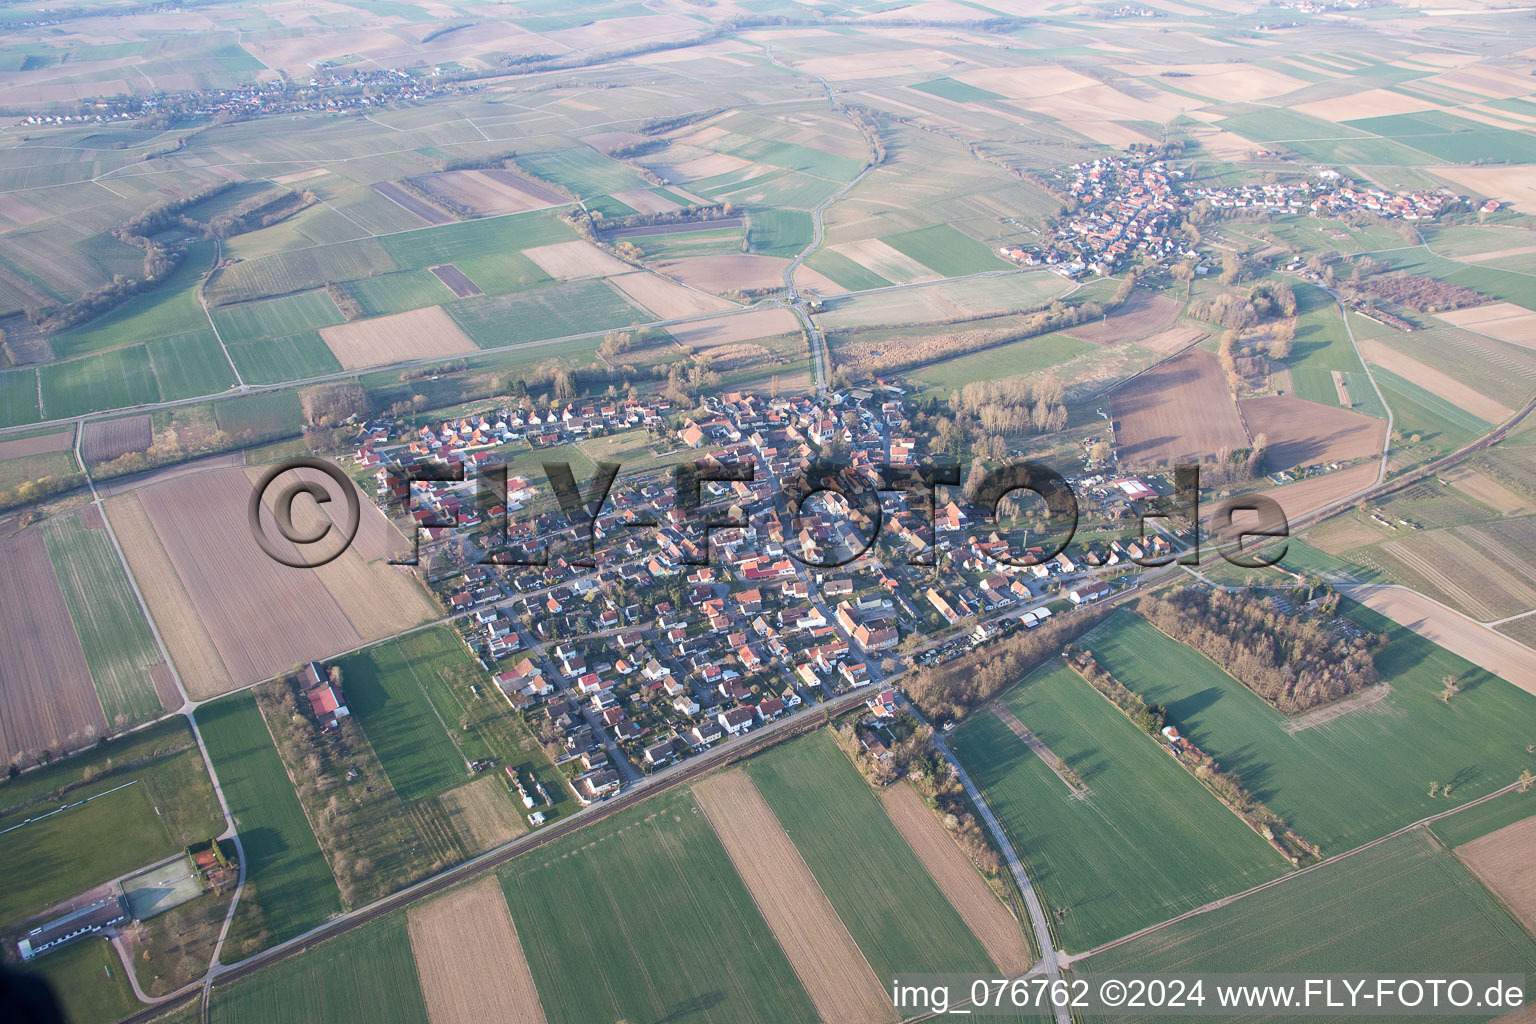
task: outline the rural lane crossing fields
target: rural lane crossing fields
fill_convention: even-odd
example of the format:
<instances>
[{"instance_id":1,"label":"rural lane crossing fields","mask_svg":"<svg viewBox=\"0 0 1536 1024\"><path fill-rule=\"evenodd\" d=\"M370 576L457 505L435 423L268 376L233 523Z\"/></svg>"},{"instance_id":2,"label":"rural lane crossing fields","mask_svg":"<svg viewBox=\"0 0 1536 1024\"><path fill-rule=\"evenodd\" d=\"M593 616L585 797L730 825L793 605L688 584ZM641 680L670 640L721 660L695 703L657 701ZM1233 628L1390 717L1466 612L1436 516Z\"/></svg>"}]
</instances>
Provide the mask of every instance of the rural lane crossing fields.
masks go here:
<instances>
[{"instance_id":1,"label":"rural lane crossing fields","mask_svg":"<svg viewBox=\"0 0 1536 1024\"><path fill-rule=\"evenodd\" d=\"M489 876L449 894L409 909L408 924L412 952L431 1024L483 1024L494 1021L509 1024L546 1024L546 1019L502 890L494 876Z\"/></svg>"},{"instance_id":2,"label":"rural lane crossing fields","mask_svg":"<svg viewBox=\"0 0 1536 1024\"><path fill-rule=\"evenodd\" d=\"M80 511L53 516L43 525L43 536L107 721L114 731L159 715L163 711L181 705L173 684L164 695L158 694L151 672L165 664L104 527L84 525ZM162 695L169 703L162 706Z\"/></svg>"},{"instance_id":3,"label":"rural lane crossing fields","mask_svg":"<svg viewBox=\"0 0 1536 1024\"><path fill-rule=\"evenodd\" d=\"M884 811L872 790L838 747L829 730L823 729L770 750L746 762L746 771L790 837L879 978L886 980L902 973L985 973L997 969L978 940L942 893Z\"/></svg>"},{"instance_id":4,"label":"rural lane crossing fields","mask_svg":"<svg viewBox=\"0 0 1536 1024\"><path fill-rule=\"evenodd\" d=\"M814 1020L818 1015L690 792L675 791L649 800L516 858L498 873L547 1018L553 1024L590 1024L595 1021L707 1020L719 1024Z\"/></svg>"},{"instance_id":5,"label":"rural lane crossing fields","mask_svg":"<svg viewBox=\"0 0 1536 1024\"><path fill-rule=\"evenodd\" d=\"M1169 722L1243 781L1244 785L1326 856L1347 850L1408 824L1509 784L1530 761L1525 750L1536 727L1536 698L1367 609L1348 603L1349 617L1369 631L1390 636L1374 655L1386 696L1333 717L1288 719L1195 650L1171 639L1129 611L1121 610L1079 642L1127 688L1167 709ZM1444 675L1457 675L1464 691L1447 704L1439 700ZM1451 796L1428 797L1431 781L1452 787Z\"/></svg>"},{"instance_id":6,"label":"rural lane crossing fields","mask_svg":"<svg viewBox=\"0 0 1536 1024\"><path fill-rule=\"evenodd\" d=\"M205 1018L212 1024L428 1024L429 1018L417 976L405 915L396 912L310 949L304 956L289 958L228 985L214 988Z\"/></svg>"},{"instance_id":7,"label":"rural lane crossing fields","mask_svg":"<svg viewBox=\"0 0 1536 1024\"><path fill-rule=\"evenodd\" d=\"M1187 919L1073 964L1078 976L1137 973L1344 972L1440 977L1459 972L1536 974L1536 944L1459 862L1422 830L1416 830L1334 863L1328 864L1213 911ZM1143 1019L1118 1013L1108 1020L1124 1024ZM1244 1020L1294 1018L1244 1016Z\"/></svg>"},{"instance_id":8,"label":"rural lane crossing fields","mask_svg":"<svg viewBox=\"0 0 1536 1024\"><path fill-rule=\"evenodd\" d=\"M312 929L342 909L335 881L311 829L252 695L243 692L197 708L196 719L223 793L236 823L246 861L247 880L225 955L232 960L256 950L242 950L236 936L253 938L268 932L255 948L262 948Z\"/></svg>"},{"instance_id":9,"label":"rural lane crossing fields","mask_svg":"<svg viewBox=\"0 0 1536 1024\"><path fill-rule=\"evenodd\" d=\"M71 623L67 604L56 579L41 528L30 528L0 541L0 557L7 570L0 579L0 684L0 753L7 763L23 757L30 764L44 748L56 752L75 749L106 733L108 726L90 676L88 664Z\"/></svg>"},{"instance_id":10,"label":"rural lane crossing fields","mask_svg":"<svg viewBox=\"0 0 1536 1024\"><path fill-rule=\"evenodd\" d=\"M1013 840L1049 910L1059 913L1055 927L1065 948L1078 952L1279 876L1290 867L1285 860L1085 681L1060 661L1042 667L1004 697L1004 705L1083 781L1089 793L1081 799L995 715L985 711L971 715L949 741Z\"/></svg>"}]
</instances>

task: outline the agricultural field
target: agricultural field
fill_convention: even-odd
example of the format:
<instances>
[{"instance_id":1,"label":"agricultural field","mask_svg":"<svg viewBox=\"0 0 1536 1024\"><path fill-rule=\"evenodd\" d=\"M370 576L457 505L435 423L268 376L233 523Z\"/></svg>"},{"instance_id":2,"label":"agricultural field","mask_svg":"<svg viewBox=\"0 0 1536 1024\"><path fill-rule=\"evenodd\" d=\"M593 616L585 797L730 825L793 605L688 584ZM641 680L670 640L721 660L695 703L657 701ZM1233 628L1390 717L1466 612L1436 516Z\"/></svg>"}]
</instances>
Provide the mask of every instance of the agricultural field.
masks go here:
<instances>
[{"instance_id":1,"label":"agricultural field","mask_svg":"<svg viewBox=\"0 0 1536 1024\"><path fill-rule=\"evenodd\" d=\"M476 344L458 328L441 306L425 307L319 329L320 336L342 367L353 369L404 361L456 355L475 350ZM435 285L445 295L448 289Z\"/></svg>"},{"instance_id":2,"label":"agricultural field","mask_svg":"<svg viewBox=\"0 0 1536 1024\"><path fill-rule=\"evenodd\" d=\"M365 317L377 317L435 306L457 296L428 269L402 271L349 282L344 286Z\"/></svg>"},{"instance_id":3,"label":"agricultural field","mask_svg":"<svg viewBox=\"0 0 1536 1024\"><path fill-rule=\"evenodd\" d=\"M0 856L13 866L15 882L0 892L0 924L11 926L87 889L173 854L184 846L221 834L225 827L203 763L185 719L177 717L95 749L53 763L0 784ZM114 842L104 845L92 838L112 834Z\"/></svg>"},{"instance_id":4,"label":"agricultural field","mask_svg":"<svg viewBox=\"0 0 1536 1024\"><path fill-rule=\"evenodd\" d=\"M1536 817L1529 817L1457 848L1457 856L1504 904L1529 931L1536 932L1536 866L1529 854L1536 837Z\"/></svg>"},{"instance_id":5,"label":"agricultural field","mask_svg":"<svg viewBox=\"0 0 1536 1024\"><path fill-rule=\"evenodd\" d=\"M518 858L498 872L547 1019L553 1024L578 1024L607 1019L654 1020L697 1006L716 1021L812 1020L816 1012L717 838L688 792L664 794ZM602 985L592 984L591 964L603 964Z\"/></svg>"},{"instance_id":6,"label":"agricultural field","mask_svg":"<svg viewBox=\"0 0 1536 1024\"><path fill-rule=\"evenodd\" d=\"M0 558L9 569L0 579L0 619L7 627L0 631L0 666L4 666L4 686L0 688L0 752L7 764L32 764L45 754L76 750L108 733L109 727L91 680L90 670L77 636L40 527L34 527L0 540Z\"/></svg>"},{"instance_id":7,"label":"agricultural field","mask_svg":"<svg viewBox=\"0 0 1536 1024\"><path fill-rule=\"evenodd\" d=\"M344 318L325 290L312 290L279 297L215 307L210 311L221 338L228 344L257 341L294 335L343 322Z\"/></svg>"},{"instance_id":8,"label":"agricultural field","mask_svg":"<svg viewBox=\"0 0 1536 1024\"><path fill-rule=\"evenodd\" d=\"M239 832L245 861L246 884L223 956L230 962L313 928L342 909L332 872L318 845L253 697L249 693L231 696L200 707L196 714L198 726Z\"/></svg>"},{"instance_id":9,"label":"agricultural field","mask_svg":"<svg viewBox=\"0 0 1536 1024\"><path fill-rule=\"evenodd\" d=\"M746 763L747 773L795 844L819 884L876 973L882 979L904 972L985 971L995 968L983 947L933 881L881 807L877 798L825 729L774 749ZM814 791L818 799L804 798Z\"/></svg>"},{"instance_id":10,"label":"agricultural field","mask_svg":"<svg viewBox=\"0 0 1536 1024\"><path fill-rule=\"evenodd\" d=\"M1222 908L1137 939L1074 966L1088 974L1179 972L1331 972L1411 974L1416 971L1453 972L1530 973L1536 966L1536 944L1454 858L1423 831L1414 831L1338 862L1324 866ZM1117 1013L1115 1021L1140 1019Z\"/></svg>"},{"instance_id":11,"label":"agricultural field","mask_svg":"<svg viewBox=\"0 0 1536 1024\"><path fill-rule=\"evenodd\" d=\"M656 319L626 301L604 280L588 280L547 286L527 293L503 295L490 294L447 303L443 308L479 348L494 348L625 327ZM638 275L630 274L614 280L624 280ZM466 268L477 281L483 280Z\"/></svg>"},{"instance_id":12,"label":"agricultural field","mask_svg":"<svg viewBox=\"0 0 1536 1024\"><path fill-rule=\"evenodd\" d=\"M489 1020L511 1020L536 1024L545 1020L538 994L502 891L495 877L489 877L411 909L408 915L410 943L427 1012L431 1024L477 1024Z\"/></svg>"},{"instance_id":13,"label":"agricultural field","mask_svg":"<svg viewBox=\"0 0 1536 1024\"><path fill-rule=\"evenodd\" d=\"M27 966L29 972L47 981L56 994L65 1018L75 1024L110 1024L139 1011L142 1007L133 993L119 956L104 938L87 938L50 954Z\"/></svg>"},{"instance_id":14,"label":"agricultural field","mask_svg":"<svg viewBox=\"0 0 1536 1024\"><path fill-rule=\"evenodd\" d=\"M427 1024L427 1010L418 980L405 916L397 913L351 931L315 948L309 955L288 959L273 967L214 990L207 1009L207 1021L216 1024Z\"/></svg>"},{"instance_id":15,"label":"agricultural field","mask_svg":"<svg viewBox=\"0 0 1536 1024\"><path fill-rule=\"evenodd\" d=\"M1155 366L1112 394L1112 410L1117 422L1116 434L1119 460L1131 466L1165 466L1212 459L1223 449L1234 450L1249 447L1249 439L1215 355L1205 351L1192 351Z\"/></svg>"},{"instance_id":16,"label":"agricultural field","mask_svg":"<svg viewBox=\"0 0 1536 1024\"><path fill-rule=\"evenodd\" d=\"M1430 828L1445 846L1456 848L1536 815L1536 787L1523 793L1514 790L1434 822Z\"/></svg>"},{"instance_id":17,"label":"agricultural field","mask_svg":"<svg viewBox=\"0 0 1536 1024\"><path fill-rule=\"evenodd\" d=\"M1126 610L1118 612L1084 645L1118 680L1148 701L1165 706L1170 724L1239 777L1245 786L1305 839L1319 846L1325 855L1346 850L1416 820L1443 811L1509 784L1528 762L1526 737L1536 719L1535 698L1367 609L1352 604L1348 616L1372 632L1386 633L1389 641L1376 652L1376 662L1386 693L1336 716L1287 718L1194 650L1175 642ZM1438 699L1444 675L1457 676L1463 691L1450 705ZM1451 786L1451 795L1427 796L1431 781Z\"/></svg>"},{"instance_id":18,"label":"agricultural field","mask_svg":"<svg viewBox=\"0 0 1536 1024\"><path fill-rule=\"evenodd\" d=\"M1339 308L1327 294L1315 286L1297 283L1294 288L1299 314L1291 356L1285 361L1293 383L1294 396L1323 405L1338 405L1338 396L1333 377L1335 372L1359 376L1361 386L1356 387L1351 379L1350 395L1355 410L1366 415L1384 417L1385 412L1363 376L1364 368L1350 343Z\"/></svg>"},{"instance_id":19,"label":"agricultural field","mask_svg":"<svg viewBox=\"0 0 1536 1024\"><path fill-rule=\"evenodd\" d=\"M825 312L818 314L818 320L829 330L845 330L878 326L965 320L1042 307L1072 287L1070 282L1058 275L1042 272L1025 272L990 278L938 283L894 291L842 297L831 296L824 300Z\"/></svg>"},{"instance_id":20,"label":"agricultural field","mask_svg":"<svg viewBox=\"0 0 1536 1024\"><path fill-rule=\"evenodd\" d=\"M40 410L38 389L39 385L37 370L28 369L0 371L0 427L16 426L39 421L43 418Z\"/></svg>"},{"instance_id":21,"label":"agricultural field","mask_svg":"<svg viewBox=\"0 0 1536 1024\"><path fill-rule=\"evenodd\" d=\"M1248 429L1256 439L1262 434L1267 440L1265 470L1270 472L1337 461L1348 461L1380 455L1386 432L1386 422L1331 405L1322 405L1289 396L1266 396L1240 400L1238 404Z\"/></svg>"},{"instance_id":22,"label":"agricultural field","mask_svg":"<svg viewBox=\"0 0 1536 1024\"><path fill-rule=\"evenodd\" d=\"M988 246L965 235L950 225L940 225L885 236L880 240L892 248L923 265L942 277L955 277L1006 268L1010 265L991 251Z\"/></svg>"},{"instance_id":23,"label":"agricultural field","mask_svg":"<svg viewBox=\"0 0 1536 1024\"><path fill-rule=\"evenodd\" d=\"M42 527L45 543L105 716L114 732L180 706L180 697L96 509L52 516Z\"/></svg>"},{"instance_id":24,"label":"agricultural field","mask_svg":"<svg viewBox=\"0 0 1536 1024\"><path fill-rule=\"evenodd\" d=\"M146 450L152 442L151 418L148 414L112 420L92 420L84 425L81 446L81 455L87 463L108 462L127 454Z\"/></svg>"},{"instance_id":25,"label":"agricultural field","mask_svg":"<svg viewBox=\"0 0 1536 1024\"><path fill-rule=\"evenodd\" d=\"M463 784L467 770L465 760L450 737L449 728L428 699L419 676L433 671L430 658L408 656L404 641L392 640L333 662L340 669L349 707L363 727L395 791L408 802ZM448 658L455 655L447 648Z\"/></svg>"},{"instance_id":26,"label":"agricultural field","mask_svg":"<svg viewBox=\"0 0 1536 1024\"><path fill-rule=\"evenodd\" d=\"M974 712L954 734L952 744L1011 837L1054 916L1054 927L1066 949L1080 951L1279 876L1288 869L1287 861L1070 668L1060 663L1040 669L1008 693L1003 703L1046 749L1079 777L1087 792L1077 793L990 709Z\"/></svg>"},{"instance_id":27,"label":"agricultural field","mask_svg":"<svg viewBox=\"0 0 1536 1024\"><path fill-rule=\"evenodd\" d=\"M42 408L47 419L69 418L94 412L154 403L162 400L148 346L136 345L63 362L49 364L39 368Z\"/></svg>"}]
</instances>

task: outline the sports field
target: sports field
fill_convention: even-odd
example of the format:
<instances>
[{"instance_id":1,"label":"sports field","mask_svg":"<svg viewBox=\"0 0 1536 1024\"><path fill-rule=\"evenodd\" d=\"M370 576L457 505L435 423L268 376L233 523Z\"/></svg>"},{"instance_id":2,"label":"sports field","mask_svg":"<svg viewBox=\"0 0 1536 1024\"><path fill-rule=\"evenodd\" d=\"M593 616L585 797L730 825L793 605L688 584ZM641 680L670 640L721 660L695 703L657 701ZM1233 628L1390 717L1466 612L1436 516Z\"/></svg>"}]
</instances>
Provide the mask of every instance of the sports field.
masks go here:
<instances>
[{"instance_id":1,"label":"sports field","mask_svg":"<svg viewBox=\"0 0 1536 1024\"><path fill-rule=\"evenodd\" d=\"M199 707L197 721L221 787L236 822L246 860L247 882L223 957L231 963L264 947L311 929L342 909L334 880L251 694L242 693Z\"/></svg>"},{"instance_id":2,"label":"sports field","mask_svg":"<svg viewBox=\"0 0 1536 1024\"><path fill-rule=\"evenodd\" d=\"M35 973L51 985L59 1000L64 1017L73 1024L110 1024L140 1010L141 1005L134 996L120 958L104 938L87 938L51 953L26 966L28 973Z\"/></svg>"},{"instance_id":3,"label":"sports field","mask_svg":"<svg viewBox=\"0 0 1536 1024\"><path fill-rule=\"evenodd\" d=\"M1165 706L1170 723L1242 780L1247 788L1326 855L1349 849L1389 831L1509 784L1530 759L1525 752L1536 717L1535 698L1362 607L1350 605L1350 617L1371 631L1388 633L1388 643L1376 652L1376 662L1387 696L1330 719L1288 719L1193 649L1180 645L1128 611L1120 611L1082 642L1117 679L1148 701ZM1439 700L1444 675L1457 675L1463 690L1449 705ZM1451 796L1428 797L1430 782L1451 786Z\"/></svg>"},{"instance_id":4,"label":"sports field","mask_svg":"<svg viewBox=\"0 0 1536 1024\"><path fill-rule=\"evenodd\" d=\"M1088 974L1132 973L1271 972L1386 973L1401 977L1427 972L1436 976L1461 972L1532 974L1536 969L1536 944L1455 858L1423 831L1414 831L1334 864L1327 864L1227 906L1148 935L1074 965L1074 969ZM1115 1014L1112 1020L1154 1019Z\"/></svg>"},{"instance_id":5,"label":"sports field","mask_svg":"<svg viewBox=\"0 0 1536 1024\"><path fill-rule=\"evenodd\" d=\"M448 736L447 726L425 694L419 677L433 671L431 655L421 652L409 655L401 641L392 640L337 660L350 709L361 723L392 784L403 800L415 800L466 782L467 765Z\"/></svg>"},{"instance_id":6,"label":"sports field","mask_svg":"<svg viewBox=\"0 0 1536 1024\"><path fill-rule=\"evenodd\" d=\"M872 790L837 746L829 731L822 730L769 751L746 764L747 771L880 979L904 972L983 972L995 969L982 946L940 891L884 811Z\"/></svg>"},{"instance_id":7,"label":"sports field","mask_svg":"<svg viewBox=\"0 0 1536 1024\"><path fill-rule=\"evenodd\" d=\"M175 718L108 744L0 784L0 852L11 873L12 883L0 888L0 924L9 925L96 885L175 853L185 845L219 835L225 828L205 770L185 719ZM98 842L104 834L114 837L111 843ZM135 767L113 771L108 768L131 764Z\"/></svg>"},{"instance_id":8,"label":"sports field","mask_svg":"<svg viewBox=\"0 0 1536 1024\"><path fill-rule=\"evenodd\" d=\"M717 1022L815 1019L815 1010L715 835L687 791L660 796L516 859L500 871L504 892L545 1012L550 1024L588 1024L593 1021L687 1019L695 1016Z\"/></svg>"},{"instance_id":9,"label":"sports field","mask_svg":"<svg viewBox=\"0 0 1536 1024\"><path fill-rule=\"evenodd\" d=\"M976 712L954 733L952 744L1011 837L1055 918L1056 931L1066 949L1077 952L1278 876L1289 868L1285 860L1117 709L1066 665L1056 662L1037 671L1006 696L1005 705L1057 757L1062 758L1088 789L1080 798L988 708Z\"/></svg>"},{"instance_id":10,"label":"sports field","mask_svg":"<svg viewBox=\"0 0 1536 1024\"><path fill-rule=\"evenodd\" d=\"M79 514L64 514L51 517L43 528L43 536L105 716L114 731L156 716L164 710L150 672L158 666L165 673L163 659L104 528L85 526ZM165 677L165 697L180 705L167 673Z\"/></svg>"},{"instance_id":11,"label":"sports field","mask_svg":"<svg viewBox=\"0 0 1536 1024\"><path fill-rule=\"evenodd\" d=\"M427 1017L404 914L396 913L364 926L232 984L215 988L206 1014L209 1024L426 1024Z\"/></svg>"}]
</instances>

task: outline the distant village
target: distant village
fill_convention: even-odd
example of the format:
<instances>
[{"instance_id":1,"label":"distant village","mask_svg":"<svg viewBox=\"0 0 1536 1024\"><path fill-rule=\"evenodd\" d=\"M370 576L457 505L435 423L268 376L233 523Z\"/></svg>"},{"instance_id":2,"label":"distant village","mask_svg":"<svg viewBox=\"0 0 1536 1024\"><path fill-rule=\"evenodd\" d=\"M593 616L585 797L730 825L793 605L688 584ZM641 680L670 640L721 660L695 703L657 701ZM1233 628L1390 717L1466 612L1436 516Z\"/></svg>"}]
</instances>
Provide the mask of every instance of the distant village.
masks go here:
<instances>
[{"instance_id":1,"label":"distant village","mask_svg":"<svg viewBox=\"0 0 1536 1024\"><path fill-rule=\"evenodd\" d=\"M1305 181L1235 185L1196 185L1186 182L1187 171L1143 154L1132 154L1073 165L1056 175L1065 182L1076 209L1063 217L1053 236L1038 246L1002 246L999 254L1025 266L1044 266L1074 279L1090 271L1106 276L1142 255L1162 264L1200 257L1178 227L1199 203L1213 210L1244 210L1340 217L1356 212L1409 221L1436 217L1448 204L1463 199L1447 190L1399 192L1355 185L1326 168Z\"/></svg>"},{"instance_id":2,"label":"distant village","mask_svg":"<svg viewBox=\"0 0 1536 1024\"><path fill-rule=\"evenodd\" d=\"M874 484L880 465L910 465L925 454L921 440L907 432L908 412L899 386L879 385L816 398L735 392L707 399L704 412L682 417L663 399L594 400L553 407L502 408L431 423L371 422L362 426L352 463L371 476L381 507L419 527L424 572L456 619L461 637L509 704L530 714L539 738L582 802L599 801L658 768L856 688L869 687L869 720L891 713L885 681L904 666L936 663L1134 585L1132 557L1168 554L1174 545L1164 536L1126 543L1140 505L1163 492L1144 479L1087 470L1071 479L1087 523L1118 524L1101 541L1086 524L1066 550L1025 568L998 560L1009 545L956 495L935 500L934 523L900 492L882 492L883 524L874 547L848 564L825 570L805 565L857 544L857 513L836 501L804 506L796 523L782 509L778 485L823 450L842 454L849 475ZM591 552L544 488L509 472L504 496L479 497L473 472L536 451L626 432L648 443L648 461L623 467L591 527ZM671 463L694 461L754 473L752 482L704 483L702 496L714 521L731 523L704 533L683 514L674 492ZM464 467L465 482L406 483L395 468L432 463ZM544 802L529 782L513 779L533 825L542 823ZM943 553L938 569L908 564L912 555L933 549ZM543 555L547 565L484 565L488 557L532 562Z\"/></svg>"}]
</instances>

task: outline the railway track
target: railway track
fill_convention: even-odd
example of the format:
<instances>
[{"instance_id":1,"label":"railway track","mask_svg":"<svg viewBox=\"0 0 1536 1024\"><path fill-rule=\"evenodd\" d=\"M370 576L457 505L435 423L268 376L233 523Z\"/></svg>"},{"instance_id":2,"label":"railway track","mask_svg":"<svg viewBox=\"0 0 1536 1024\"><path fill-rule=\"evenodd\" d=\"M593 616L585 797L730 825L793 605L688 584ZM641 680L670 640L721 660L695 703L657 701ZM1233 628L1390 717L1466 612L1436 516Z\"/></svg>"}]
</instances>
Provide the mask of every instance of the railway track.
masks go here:
<instances>
[{"instance_id":1,"label":"railway track","mask_svg":"<svg viewBox=\"0 0 1536 1024\"><path fill-rule=\"evenodd\" d=\"M367 906L229 967L217 969L211 980L182 997L158 1003L122 1020L121 1024L147 1024L202 997L206 991L211 1002L212 990L304 952L316 945L498 867L523 854L541 848L649 798L688 783L706 773L738 761L822 725L826 717L838 715L863 702L869 688L861 688L785 719L780 726L749 734L739 742L718 749L718 756L703 755L685 763L676 771L598 803L576 817L560 821Z\"/></svg>"}]
</instances>

